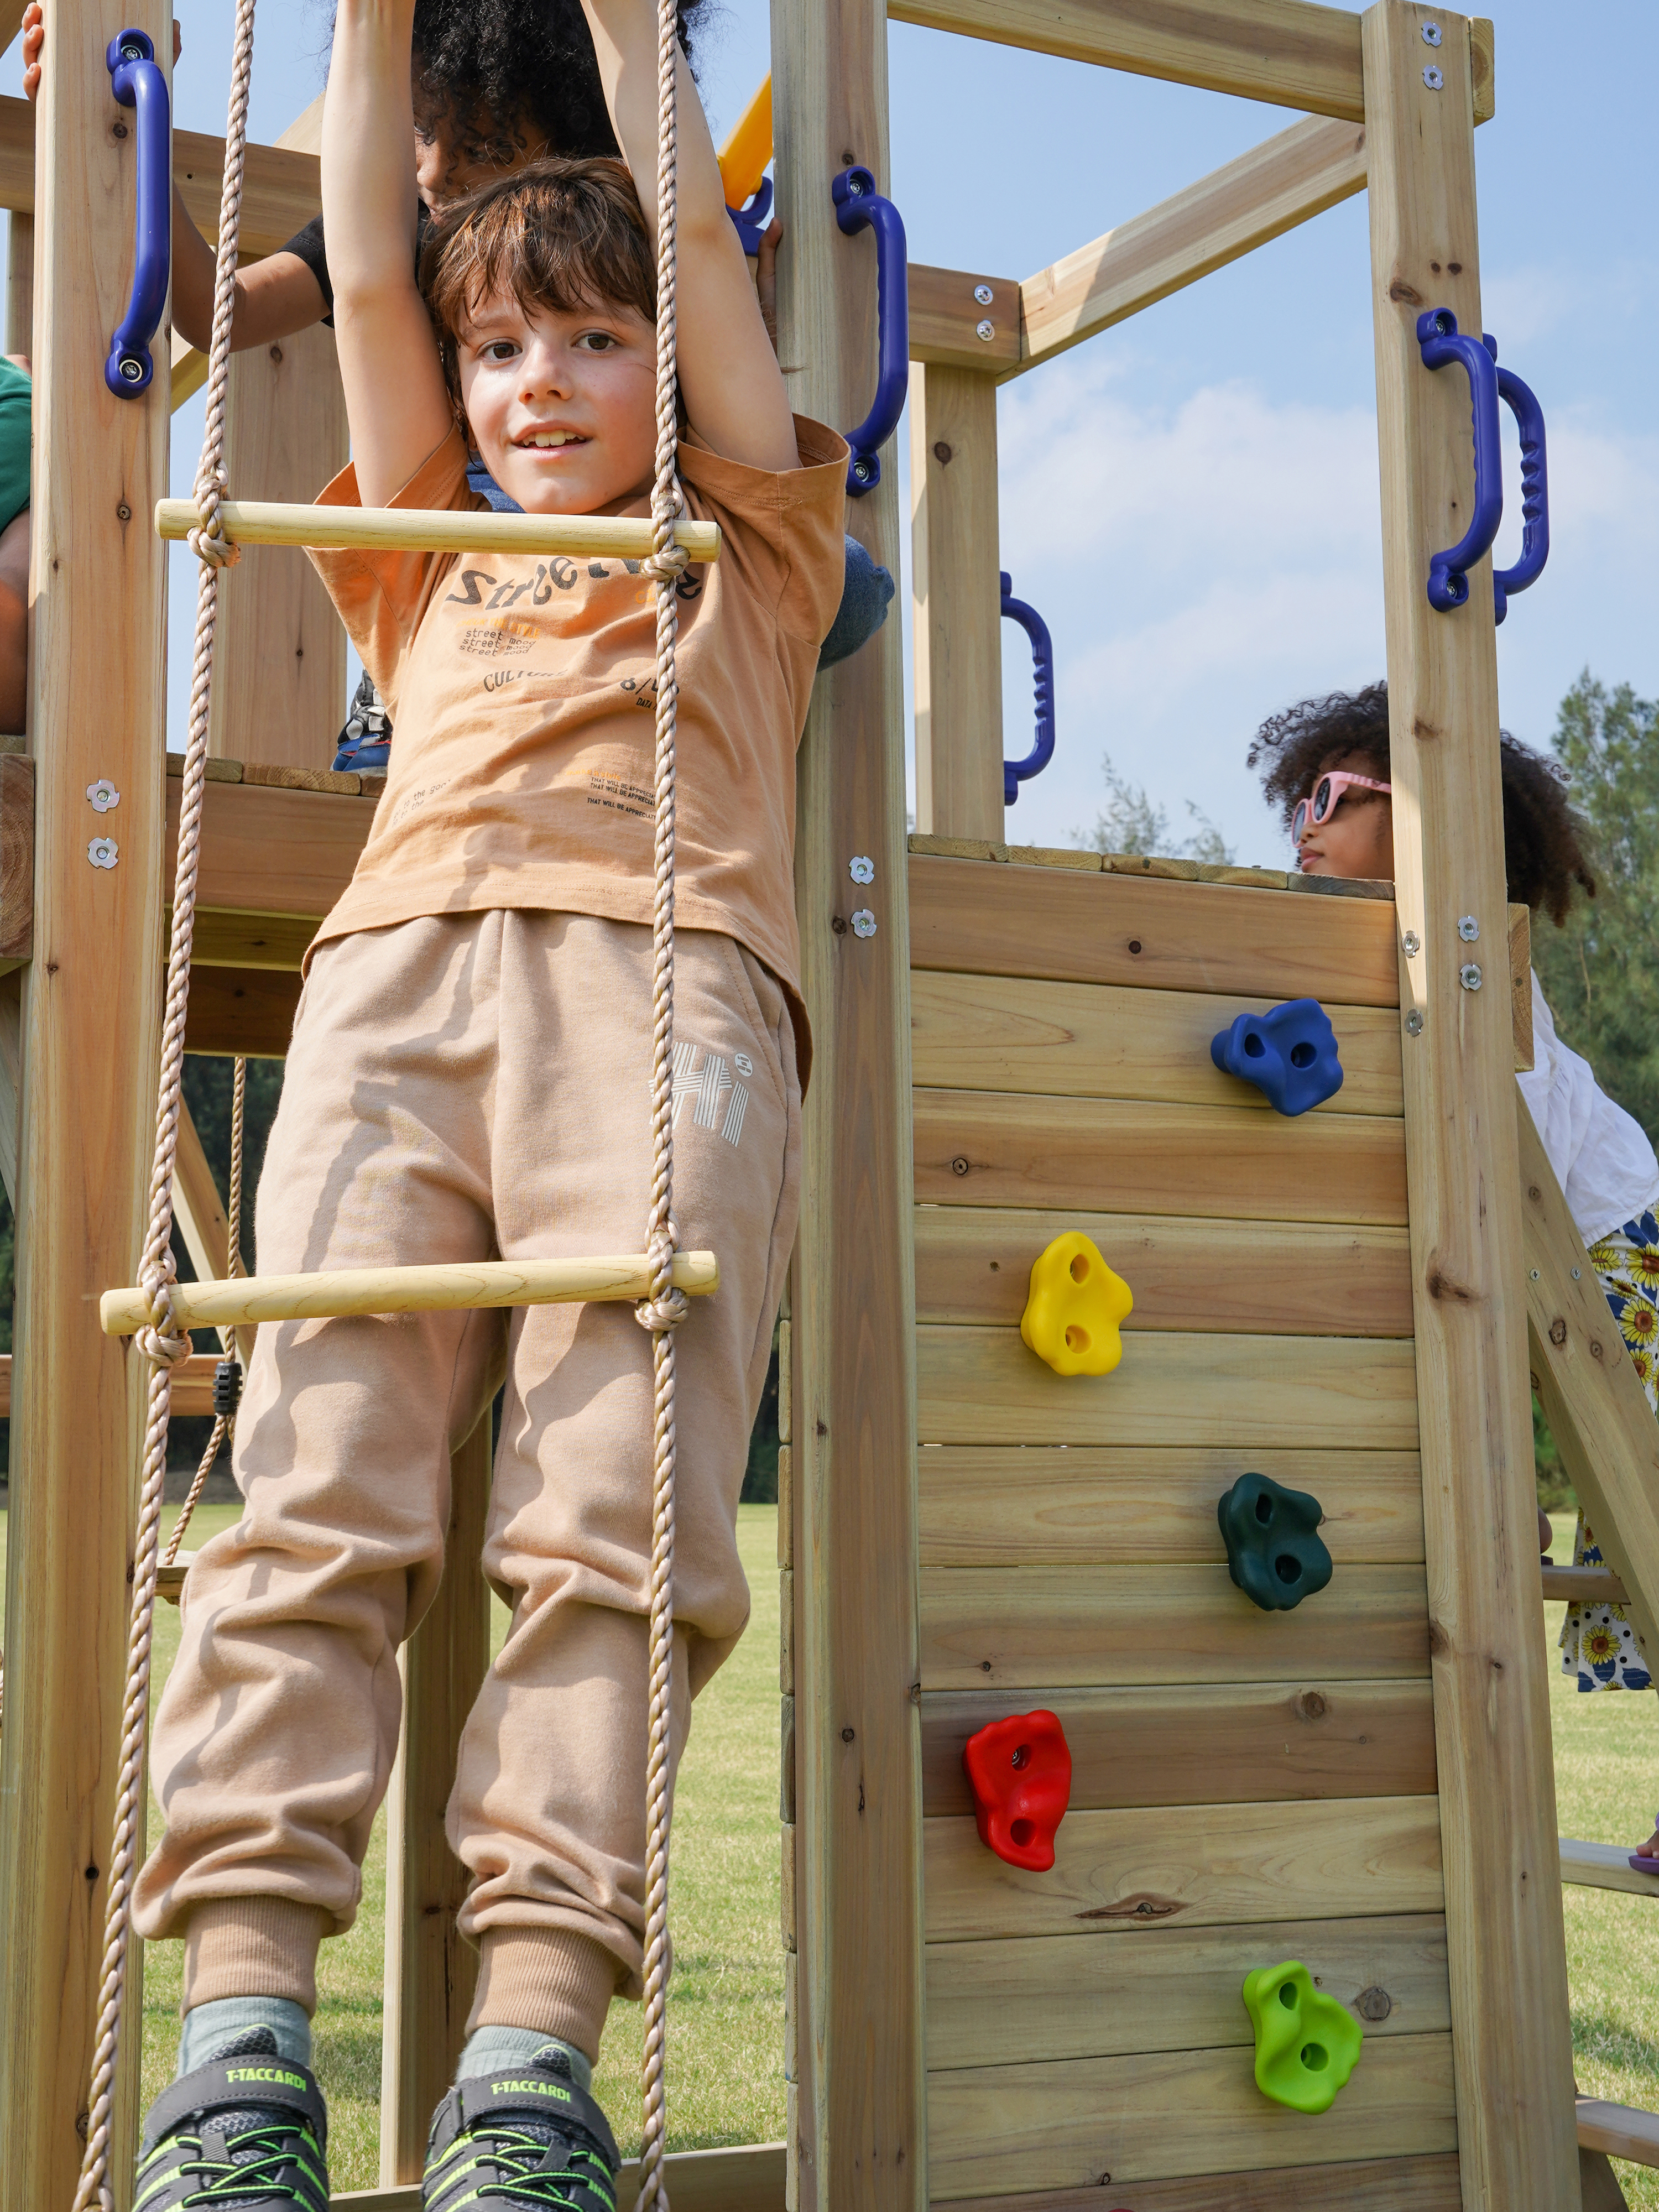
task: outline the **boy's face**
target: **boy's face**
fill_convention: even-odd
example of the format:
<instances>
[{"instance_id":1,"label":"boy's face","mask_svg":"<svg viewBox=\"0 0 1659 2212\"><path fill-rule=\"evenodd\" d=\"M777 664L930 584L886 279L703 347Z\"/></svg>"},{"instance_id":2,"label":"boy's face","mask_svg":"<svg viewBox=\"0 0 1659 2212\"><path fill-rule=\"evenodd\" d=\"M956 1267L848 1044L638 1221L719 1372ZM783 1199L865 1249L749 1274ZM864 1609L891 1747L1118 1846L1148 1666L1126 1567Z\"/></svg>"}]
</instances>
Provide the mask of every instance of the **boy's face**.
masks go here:
<instances>
[{"instance_id":1,"label":"boy's face","mask_svg":"<svg viewBox=\"0 0 1659 2212\"><path fill-rule=\"evenodd\" d=\"M530 514L594 513L648 488L654 461L655 328L631 308L607 302L570 315L525 308L509 296L484 302L457 337L461 392L473 443L495 482Z\"/></svg>"}]
</instances>

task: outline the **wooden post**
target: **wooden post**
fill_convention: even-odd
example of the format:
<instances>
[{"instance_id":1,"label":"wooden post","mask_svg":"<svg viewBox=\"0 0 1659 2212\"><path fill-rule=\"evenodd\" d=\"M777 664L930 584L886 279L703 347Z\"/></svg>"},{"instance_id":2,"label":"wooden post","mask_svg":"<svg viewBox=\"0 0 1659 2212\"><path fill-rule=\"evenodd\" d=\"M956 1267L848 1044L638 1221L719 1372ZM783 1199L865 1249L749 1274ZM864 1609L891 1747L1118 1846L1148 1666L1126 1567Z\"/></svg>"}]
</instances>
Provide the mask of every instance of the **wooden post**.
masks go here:
<instances>
[{"instance_id":1,"label":"wooden post","mask_svg":"<svg viewBox=\"0 0 1659 2212\"><path fill-rule=\"evenodd\" d=\"M275 547L249 547L222 590L220 668L215 688L209 748L216 757L289 767L329 768L345 714L345 634L320 579L304 553ZM349 434L333 333L319 325L236 356L232 370L226 446L228 482L240 499L309 502L349 457Z\"/></svg>"},{"instance_id":2,"label":"wooden post","mask_svg":"<svg viewBox=\"0 0 1659 2212\"><path fill-rule=\"evenodd\" d=\"M913 362L909 382L917 829L926 834L1000 842L1004 836L1003 763L997 456L996 387L984 374Z\"/></svg>"},{"instance_id":3,"label":"wooden post","mask_svg":"<svg viewBox=\"0 0 1659 2212\"><path fill-rule=\"evenodd\" d=\"M118 1763L131 1534L146 1371L142 1358L98 1329L97 1293L131 1276L141 1241L154 1127L161 977L164 803L164 559L149 518L167 483L167 374L136 400L112 397L103 378L111 336L127 307L134 253L137 135L111 96L104 51L124 26L141 27L168 56L171 9L160 0L59 0L36 112L33 517L30 740L36 771L34 955L26 975L8 1576L6 1711L0 1747L0 1931L7 1992L0 2021L0 2209L10 2212L69 2204L80 2163ZM143 2009L137 1946L130 1955L111 2176L118 2206L129 2202ZM121 793L116 809L95 813L87 787L104 777ZM87 848L96 836L116 840L116 866L94 866Z\"/></svg>"},{"instance_id":4,"label":"wooden post","mask_svg":"<svg viewBox=\"0 0 1659 2212\"><path fill-rule=\"evenodd\" d=\"M491 1417L488 1410L471 1435L452 1455L450 1510L444 1575L431 1608L400 1655L405 1702L400 1747L387 1796L387 1869L380 2179L384 2186L421 2180L431 2115L451 2084L476 1986L478 1956L457 1932L456 1917L467 1890L466 1870L449 1849L443 1825L460 1733L489 1665L489 1592L481 1564L491 1478Z\"/></svg>"},{"instance_id":5,"label":"wooden post","mask_svg":"<svg viewBox=\"0 0 1659 2212\"><path fill-rule=\"evenodd\" d=\"M797 2073L791 2202L811 2212L915 2212L926 2201L921 1948L920 1745L917 1711L917 1566L904 766L900 632L891 623L861 653L818 678L800 757L796 872L805 989L817 1046L805 1111L805 1172L792 1304L797 1844ZM843 239L832 220L831 179L854 161L887 177L887 81L884 0L773 0L774 110L783 226L779 305L782 353L799 410L842 428L863 415L876 382L875 248L868 234ZM848 506L848 526L890 568L897 565L896 459L890 445L878 490ZM859 908L874 915L876 934L860 937L848 924ZM848 875L855 855L874 861L867 885Z\"/></svg>"},{"instance_id":6,"label":"wooden post","mask_svg":"<svg viewBox=\"0 0 1659 2212\"><path fill-rule=\"evenodd\" d=\"M9 354L18 354L33 358L33 217L13 212L9 215L9 245L4 350Z\"/></svg>"},{"instance_id":7,"label":"wooden post","mask_svg":"<svg viewBox=\"0 0 1659 2212\"><path fill-rule=\"evenodd\" d=\"M1568 2002L1537 1551L1508 965L1493 604L1489 562L1472 571L1468 605L1446 615L1431 609L1425 592L1431 554L1463 535L1472 478L1469 391L1462 370L1423 368L1415 327L1421 311L1445 306L1477 337L1481 325L1468 33L1463 20L1437 12L1443 44L1431 51L1421 36L1423 9L1403 0L1380 0L1363 17L1379 422L1398 926L1421 946L1401 962L1402 1042L1417 1364L1460 2155L1465 2212L1575 2212L1579 2202Z\"/></svg>"}]
</instances>

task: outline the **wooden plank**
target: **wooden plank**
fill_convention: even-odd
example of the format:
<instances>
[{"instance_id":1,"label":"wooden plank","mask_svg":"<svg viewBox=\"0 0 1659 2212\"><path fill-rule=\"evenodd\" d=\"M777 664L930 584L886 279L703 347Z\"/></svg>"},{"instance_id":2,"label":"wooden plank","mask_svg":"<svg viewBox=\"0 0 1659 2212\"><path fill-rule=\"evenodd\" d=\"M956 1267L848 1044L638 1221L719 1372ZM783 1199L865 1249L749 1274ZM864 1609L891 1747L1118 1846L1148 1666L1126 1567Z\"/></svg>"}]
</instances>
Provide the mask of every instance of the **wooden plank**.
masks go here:
<instances>
[{"instance_id":1,"label":"wooden plank","mask_svg":"<svg viewBox=\"0 0 1659 2212\"><path fill-rule=\"evenodd\" d=\"M1238 1447L1232 1439L1210 1447L1110 1449L931 1446L920 1453L921 1557L923 1565L1120 1565L1218 1561L1225 1557L1217 1522L1217 1501L1238 1473ZM1336 1564L1419 1564L1424 1558L1420 1464L1415 1451L1253 1451L1250 1468L1291 1488L1312 1492L1324 1509L1321 1533Z\"/></svg>"},{"instance_id":2,"label":"wooden plank","mask_svg":"<svg viewBox=\"0 0 1659 2212\"><path fill-rule=\"evenodd\" d=\"M1003 377L1023 372L1146 308L1366 188L1365 132L1353 123L1309 118L1025 280L1019 288L1025 338L1020 359Z\"/></svg>"},{"instance_id":3,"label":"wooden plank","mask_svg":"<svg viewBox=\"0 0 1659 2212\"><path fill-rule=\"evenodd\" d=\"M1366 2038L1449 2033L1450 2021L1443 1919L1431 1914L1303 1922L1212 1929L1168 1925L1158 1932L1153 1944L1083 1941L1070 1936L930 1945L927 1954L927 2049L930 2070L1134 2054L1154 2035L1160 2051L1212 2050L1253 2045L1253 2029L1240 1993L1246 1974L1267 1961L1295 1959L1307 1965L1317 1985L1353 2011Z\"/></svg>"},{"instance_id":4,"label":"wooden plank","mask_svg":"<svg viewBox=\"0 0 1659 2212\"><path fill-rule=\"evenodd\" d=\"M817 682L798 760L795 873L803 992L816 1038L813 1077L803 1109L801 1211L792 1292L798 1772L799 2079L792 2089L790 2201L796 2212L921 2212L927 2190L923 2075L919 1721L908 1693L916 1679L914 1310L909 1227L915 1192L906 1131L909 1091L904 696L901 630L896 621ZM887 187L887 16L884 0L770 0L778 209L790 245L779 263L779 330L794 405L818 421L856 422L875 387L878 352L873 240L840 235L824 181L852 155ZM896 459L890 453L876 491L848 505L847 526L895 574L900 572ZM861 939L844 925L860 906L877 916L878 934ZM855 886L847 871L854 854L873 860L873 882Z\"/></svg>"},{"instance_id":5,"label":"wooden plank","mask_svg":"<svg viewBox=\"0 0 1659 2212\"><path fill-rule=\"evenodd\" d=\"M912 362L909 391L917 824L923 832L991 840L1003 834L1004 791L996 410L995 388L982 374Z\"/></svg>"},{"instance_id":6,"label":"wooden plank","mask_svg":"<svg viewBox=\"0 0 1659 2212\"><path fill-rule=\"evenodd\" d=\"M31 957L34 915L34 761L22 754L0 753L0 974L21 965Z\"/></svg>"},{"instance_id":7,"label":"wooden plank","mask_svg":"<svg viewBox=\"0 0 1659 2212\"><path fill-rule=\"evenodd\" d=\"M677 2212L784 2212L785 2145L775 2143L670 2154L664 2162L664 2181ZM335 2193L330 2203L339 2212L421 2212L422 2192L418 2184ZM615 2185L618 2205L635 2203L640 2185L637 2161L625 2160Z\"/></svg>"},{"instance_id":8,"label":"wooden plank","mask_svg":"<svg viewBox=\"0 0 1659 2212\"><path fill-rule=\"evenodd\" d=\"M470 1875L449 1848L444 1824L460 1736L489 1664L489 1590L481 1567L491 1476L491 1417L487 1409L473 1431L452 1454L445 1571L431 1607L398 1656L405 1693L403 1727L386 1800L386 1980L380 2099L380 2181L385 2185L420 2181L433 2112L447 2091L464 2044L477 1975L478 1951L459 1935L456 1918L469 1888Z\"/></svg>"},{"instance_id":9,"label":"wooden plank","mask_svg":"<svg viewBox=\"0 0 1659 2212\"><path fill-rule=\"evenodd\" d=\"M327 914L349 884L373 823L376 800L210 781L204 793L199 893L204 906L241 913L320 918ZM167 879L171 884L181 782L167 779Z\"/></svg>"},{"instance_id":10,"label":"wooden plank","mask_svg":"<svg viewBox=\"0 0 1659 2212\"><path fill-rule=\"evenodd\" d=\"M1148 876L1008 866L1002 870L933 855L912 855L909 861L911 957L914 968L1267 997L1274 1002L1302 995L1374 1006L1398 1005L1399 982L1394 911L1383 900L1323 899L1225 885L1200 885Z\"/></svg>"},{"instance_id":11,"label":"wooden plank","mask_svg":"<svg viewBox=\"0 0 1659 2212\"><path fill-rule=\"evenodd\" d=\"M1425 586L1430 554L1463 534L1471 465L1468 380L1423 369L1416 324L1425 308L1449 308L1466 331L1481 331L1469 43L1455 15L1437 58L1444 87L1425 82L1421 9L1401 0L1376 0L1363 16L1398 926L1421 940L1403 981L1423 1024L1403 1054L1419 1370L1462 2173L1466 2204L1509 2212L1559 2212L1577 2203L1577 2160L1569 2110L1571 2053L1555 1813L1547 1654L1540 1633L1534 1474L1527 1373L1523 1262L1517 1188L1510 993L1460 988L1460 972L1473 953L1458 925L1472 915L1492 981L1506 975L1507 905L1493 605L1486 562L1473 570L1468 604L1447 615L1429 605Z\"/></svg>"},{"instance_id":12,"label":"wooden plank","mask_svg":"<svg viewBox=\"0 0 1659 2212\"><path fill-rule=\"evenodd\" d=\"M1577 1600L1600 1603L1626 1603L1626 1591L1616 1576L1606 1568L1556 1565L1545 1559L1540 1568L1543 1596L1546 1602Z\"/></svg>"},{"instance_id":13,"label":"wooden plank","mask_svg":"<svg viewBox=\"0 0 1659 2212\"><path fill-rule=\"evenodd\" d=\"M1659 2116L1602 2100L1579 2096L1576 2100L1577 2136L1580 2146L1650 2167L1659 2166Z\"/></svg>"},{"instance_id":14,"label":"wooden plank","mask_svg":"<svg viewBox=\"0 0 1659 2212\"><path fill-rule=\"evenodd\" d=\"M1650 1899L1659 1899L1659 1875L1642 1874L1628 1863L1634 1844L1616 1846L1601 1844L1562 1837L1559 1840L1560 1877L1564 1884L1612 1890Z\"/></svg>"},{"instance_id":15,"label":"wooden plank","mask_svg":"<svg viewBox=\"0 0 1659 2212\"><path fill-rule=\"evenodd\" d=\"M161 972L159 906L164 744L165 558L145 520L167 480L167 417L162 404L117 398L103 382L110 334L126 309L133 257L137 136L114 137L104 49L128 25L166 44L172 13L157 0L82 0L67 12L60 67L48 56L39 98L38 198L30 177L35 261L29 744L36 766L33 961L24 973L18 1222L6 1633L9 1680L0 1757L0 1953L5 1959L6 2002L0 2014L0 2207L14 2212L71 2202L93 2050L119 1747L131 1535L146 1365L97 1329L96 1292L131 1273L143 1232L153 1133ZM118 2205L127 2202L137 2106L143 1961L131 1950L112 2125ZM86 791L105 777L122 793L117 815L95 815ZM118 840L118 866L94 866L87 847L99 833Z\"/></svg>"},{"instance_id":16,"label":"wooden plank","mask_svg":"<svg viewBox=\"0 0 1659 2212\"><path fill-rule=\"evenodd\" d=\"M1334 2163L1224 2176L1224 2212L1463 2212L1458 2162L1455 2154ZM1121 2201L1118 2212L1218 2212L1217 2176L1118 2185L1112 2193ZM1103 2212L1099 2185L1092 2182L1083 2189L979 2197L974 2212Z\"/></svg>"},{"instance_id":17,"label":"wooden plank","mask_svg":"<svg viewBox=\"0 0 1659 2212\"><path fill-rule=\"evenodd\" d=\"M0 1181L15 1215L18 1201L17 1165L22 1094L21 975L15 972L0 979Z\"/></svg>"},{"instance_id":18,"label":"wooden plank","mask_svg":"<svg viewBox=\"0 0 1659 2212\"><path fill-rule=\"evenodd\" d=\"M215 966L193 973L186 1019L185 1051L210 1056L286 1057L302 985L297 973L260 969L242 970Z\"/></svg>"},{"instance_id":19,"label":"wooden plank","mask_svg":"<svg viewBox=\"0 0 1659 2212\"><path fill-rule=\"evenodd\" d=\"M5 313L5 351L30 357L33 353L33 224L31 216L12 213L8 216L8 252Z\"/></svg>"},{"instance_id":20,"label":"wooden plank","mask_svg":"<svg viewBox=\"0 0 1659 2212\"><path fill-rule=\"evenodd\" d=\"M1267 1013L1276 1002L1269 999L922 970L912 979L912 1048L915 1082L927 1086L1247 1107L1264 1114L1273 1110L1261 1091L1214 1066L1212 1040L1243 1012ZM1400 1020L1393 1009L1328 1004L1344 1076L1343 1087L1316 1112L1398 1116L1401 1112Z\"/></svg>"},{"instance_id":21,"label":"wooden plank","mask_svg":"<svg viewBox=\"0 0 1659 2212\"><path fill-rule=\"evenodd\" d=\"M1042 1692L1068 1686L1379 1680L1426 1676L1431 1637L1424 1570L1402 1565L1345 1568L1328 1588L1289 1612L1265 1613L1233 1586L1224 1564L1158 1566L921 1569L920 1677L924 1691L978 1688Z\"/></svg>"},{"instance_id":22,"label":"wooden plank","mask_svg":"<svg viewBox=\"0 0 1659 2212\"><path fill-rule=\"evenodd\" d=\"M1018 280L911 263L907 270L910 360L986 374L1018 364L1021 355L1021 289ZM988 301L977 296L981 289L990 293ZM988 325L990 335L981 334Z\"/></svg>"},{"instance_id":23,"label":"wooden plank","mask_svg":"<svg viewBox=\"0 0 1659 2212\"><path fill-rule=\"evenodd\" d=\"M1493 118L1496 112L1495 72L1495 27L1492 19L1475 18L1468 19L1474 119L1476 125Z\"/></svg>"},{"instance_id":24,"label":"wooden plank","mask_svg":"<svg viewBox=\"0 0 1659 2212\"><path fill-rule=\"evenodd\" d=\"M1513 1045L1515 1072L1530 1072L1534 1058L1531 981L1530 914L1526 906L1512 902L1508 908L1508 935Z\"/></svg>"},{"instance_id":25,"label":"wooden plank","mask_svg":"<svg viewBox=\"0 0 1659 2212\"><path fill-rule=\"evenodd\" d=\"M914 1096L915 1194L921 1203L1116 1212L1139 1210L1190 1218L1317 1221L1399 1226L1406 1221L1406 1141L1401 1122L1387 1117L1310 1115L1291 1119L1241 1106L1185 1106L925 1089Z\"/></svg>"},{"instance_id":26,"label":"wooden plank","mask_svg":"<svg viewBox=\"0 0 1659 2212\"><path fill-rule=\"evenodd\" d=\"M173 1371L173 1412L181 1415L201 1415L211 1413L214 1372L219 1357L216 1353L194 1354ZM12 1354L0 1354L0 1419L9 1419L13 1404Z\"/></svg>"},{"instance_id":27,"label":"wooden plank","mask_svg":"<svg viewBox=\"0 0 1659 2212\"><path fill-rule=\"evenodd\" d=\"M272 915L198 908L192 954L192 970L210 967L298 971L316 933L317 920L311 916Z\"/></svg>"},{"instance_id":28,"label":"wooden plank","mask_svg":"<svg viewBox=\"0 0 1659 2212\"><path fill-rule=\"evenodd\" d=\"M1156 1942L1158 1930L1174 1921L1182 1927L1441 1911L1443 1905L1438 1811L1434 1797L1412 1797L1322 1802L1076 1812L1057 1830L1055 1867L1043 1875L1027 1873L998 1859L981 1843L972 1818L927 1820L924 1824L927 1937L930 1944L1042 1935L1133 1935ZM1156 1972L1156 1952L1143 1971Z\"/></svg>"},{"instance_id":29,"label":"wooden plank","mask_svg":"<svg viewBox=\"0 0 1659 2212\"><path fill-rule=\"evenodd\" d=\"M1120 1366L1109 1376L1059 1377L1007 1329L927 1327L917 1334L918 1431L924 1443L1222 1445L1240 1455L1263 1447L1414 1449L1418 1439L1416 1363L1408 1340L1144 1334L1130 1340Z\"/></svg>"},{"instance_id":30,"label":"wooden plank","mask_svg":"<svg viewBox=\"0 0 1659 2212\"><path fill-rule=\"evenodd\" d=\"M1368 2048L1332 2110L1315 2119L1268 2101L1255 2087L1251 2067L1237 2051L1178 2052L931 2074L928 2081L933 2201L952 2201L994 2189L1083 2186L1109 2176L1115 2191L1138 2179L1324 2163L1334 2158L1444 2152L1455 2145L1450 2038L1443 2034L1382 2039Z\"/></svg>"},{"instance_id":31,"label":"wooden plank","mask_svg":"<svg viewBox=\"0 0 1659 2212\"><path fill-rule=\"evenodd\" d=\"M228 1259L228 1217L186 1102L181 1096L174 1176L174 1216L198 1280L222 1280L231 1273ZM235 1348L245 1371L251 1364L256 1332L251 1326L234 1331ZM239 1252L234 1275L245 1277L247 1271Z\"/></svg>"},{"instance_id":32,"label":"wooden plank","mask_svg":"<svg viewBox=\"0 0 1659 2212\"><path fill-rule=\"evenodd\" d=\"M1135 1304L1124 1326L1130 1331L1176 1330L1358 1336L1408 1336L1413 1328L1407 1237L1405 1229L1325 1224L1223 1221L1131 1214L925 1206L915 1216L918 1322L1018 1327L1028 1297L1031 1267L1053 1238L1073 1230L1088 1234L1133 1290Z\"/></svg>"},{"instance_id":33,"label":"wooden plank","mask_svg":"<svg viewBox=\"0 0 1659 2212\"><path fill-rule=\"evenodd\" d=\"M1365 115L1358 22L1354 14L1303 0L1183 0L1179 8L1137 4L1137 0L893 0L888 13L898 20L1140 75L1361 122Z\"/></svg>"}]
</instances>

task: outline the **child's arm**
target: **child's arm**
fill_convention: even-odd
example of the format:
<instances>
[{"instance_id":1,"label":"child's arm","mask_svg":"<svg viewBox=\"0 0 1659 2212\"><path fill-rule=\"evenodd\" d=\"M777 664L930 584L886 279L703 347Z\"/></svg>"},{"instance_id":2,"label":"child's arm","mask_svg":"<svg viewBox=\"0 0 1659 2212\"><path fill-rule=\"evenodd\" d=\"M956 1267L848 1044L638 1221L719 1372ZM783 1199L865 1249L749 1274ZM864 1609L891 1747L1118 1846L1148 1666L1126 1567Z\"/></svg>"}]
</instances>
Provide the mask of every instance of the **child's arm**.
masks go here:
<instances>
[{"instance_id":1,"label":"child's arm","mask_svg":"<svg viewBox=\"0 0 1659 2212\"><path fill-rule=\"evenodd\" d=\"M680 385L689 420L717 454L758 468L779 472L798 468L799 460L787 387L765 327L739 240L726 210L716 155L704 112L683 54L678 54L678 99L677 337ZM655 0L581 0L593 39L612 125L638 188L653 251L656 246L657 39Z\"/></svg>"},{"instance_id":2,"label":"child's arm","mask_svg":"<svg viewBox=\"0 0 1659 2212\"><path fill-rule=\"evenodd\" d=\"M324 221L334 292L336 332L360 497L365 507L386 505L444 438L454 422L432 325L414 275L416 194L410 150L415 140L410 83L413 0L339 0L322 137Z\"/></svg>"},{"instance_id":3,"label":"child's arm","mask_svg":"<svg viewBox=\"0 0 1659 2212\"><path fill-rule=\"evenodd\" d=\"M237 270L231 341L233 352L274 341L319 322L327 307L313 270L295 254L279 251ZM215 252L194 225L175 187L173 208L173 322L188 343L205 353L210 345L216 266Z\"/></svg>"}]
</instances>

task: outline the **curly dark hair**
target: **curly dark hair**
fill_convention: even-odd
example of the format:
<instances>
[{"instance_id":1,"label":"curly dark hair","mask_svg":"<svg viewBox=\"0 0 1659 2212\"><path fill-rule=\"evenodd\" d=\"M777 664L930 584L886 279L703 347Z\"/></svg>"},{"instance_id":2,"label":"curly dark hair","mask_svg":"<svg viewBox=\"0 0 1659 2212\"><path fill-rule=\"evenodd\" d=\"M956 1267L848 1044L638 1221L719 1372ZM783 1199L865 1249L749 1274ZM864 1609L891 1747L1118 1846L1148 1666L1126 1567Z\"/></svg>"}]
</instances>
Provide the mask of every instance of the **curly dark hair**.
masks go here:
<instances>
[{"instance_id":1,"label":"curly dark hair","mask_svg":"<svg viewBox=\"0 0 1659 2212\"><path fill-rule=\"evenodd\" d=\"M1500 757L1508 893L1510 900L1547 913L1558 927L1565 923L1577 890L1594 898L1597 886L1584 848L1585 828L1567 801L1567 774L1557 764L1500 731ZM1297 803L1309 793L1320 773L1346 759L1358 757L1382 781L1391 769L1387 683L1379 681L1353 694L1336 693L1301 701L1265 721L1251 741L1246 764L1262 770L1264 796L1289 829Z\"/></svg>"}]
</instances>

